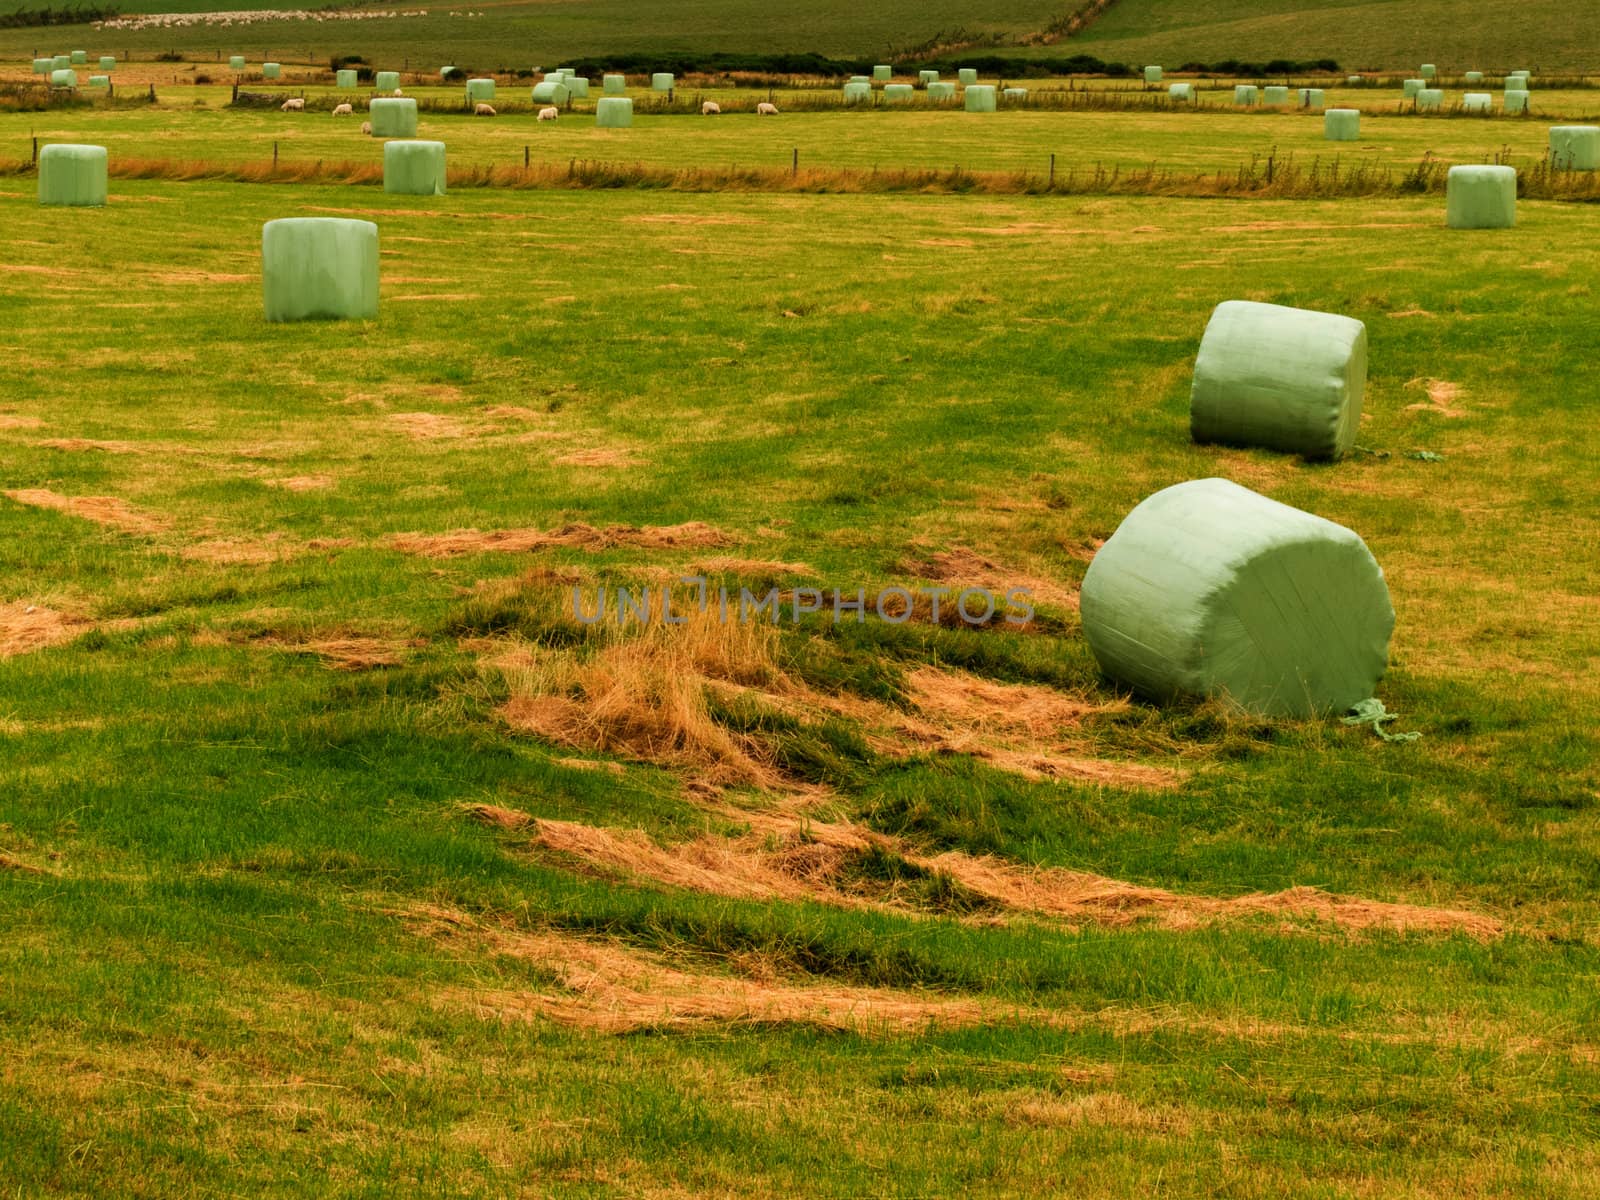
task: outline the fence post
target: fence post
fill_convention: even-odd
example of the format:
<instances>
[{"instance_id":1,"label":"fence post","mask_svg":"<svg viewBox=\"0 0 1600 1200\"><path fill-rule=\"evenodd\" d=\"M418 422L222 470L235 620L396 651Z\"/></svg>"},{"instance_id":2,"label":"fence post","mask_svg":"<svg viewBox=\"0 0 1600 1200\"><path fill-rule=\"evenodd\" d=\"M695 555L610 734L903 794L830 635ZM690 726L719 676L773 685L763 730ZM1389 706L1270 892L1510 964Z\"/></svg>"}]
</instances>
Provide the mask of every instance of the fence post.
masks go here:
<instances>
[{"instance_id":1,"label":"fence post","mask_svg":"<svg viewBox=\"0 0 1600 1200\"><path fill-rule=\"evenodd\" d=\"M1050 156L1049 179L1049 186L1053 189L1056 165L1056 155L1053 151Z\"/></svg>"},{"instance_id":2,"label":"fence post","mask_svg":"<svg viewBox=\"0 0 1600 1200\"><path fill-rule=\"evenodd\" d=\"M792 175L797 175L798 171L798 148L794 147L792 153Z\"/></svg>"},{"instance_id":3,"label":"fence post","mask_svg":"<svg viewBox=\"0 0 1600 1200\"><path fill-rule=\"evenodd\" d=\"M524 170L526 171L530 165L530 147L525 143L524 152Z\"/></svg>"},{"instance_id":4,"label":"fence post","mask_svg":"<svg viewBox=\"0 0 1600 1200\"><path fill-rule=\"evenodd\" d=\"M38 139L36 135L32 139L32 154L31 161L36 166L38 159Z\"/></svg>"},{"instance_id":5,"label":"fence post","mask_svg":"<svg viewBox=\"0 0 1600 1200\"><path fill-rule=\"evenodd\" d=\"M277 168L279 156L279 143L274 140L273 147L273 166L275 172Z\"/></svg>"}]
</instances>

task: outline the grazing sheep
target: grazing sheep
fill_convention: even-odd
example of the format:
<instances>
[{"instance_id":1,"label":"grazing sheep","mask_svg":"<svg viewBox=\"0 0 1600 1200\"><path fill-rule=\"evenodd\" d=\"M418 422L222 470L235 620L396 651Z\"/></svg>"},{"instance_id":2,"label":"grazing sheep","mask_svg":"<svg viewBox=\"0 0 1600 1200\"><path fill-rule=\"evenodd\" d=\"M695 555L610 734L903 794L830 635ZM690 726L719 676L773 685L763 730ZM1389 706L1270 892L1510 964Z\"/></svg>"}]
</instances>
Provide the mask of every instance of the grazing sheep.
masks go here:
<instances>
[{"instance_id":1,"label":"grazing sheep","mask_svg":"<svg viewBox=\"0 0 1600 1200\"><path fill-rule=\"evenodd\" d=\"M701 115L719 115L721 111L719 105L715 102L707 101L702 104Z\"/></svg>"},{"instance_id":2,"label":"grazing sheep","mask_svg":"<svg viewBox=\"0 0 1600 1200\"><path fill-rule=\"evenodd\" d=\"M558 119L559 115L559 110L555 107L544 107L539 110L537 118L540 121L554 121Z\"/></svg>"},{"instance_id":3,"label":"grazing sheep","mask_svg":"<svg viewBox=\"0 0 1600 1200\"><path fill-rule=\"evenodd\" d=\"M372 131L371 121L362 122L361 130L361 134L370 136Z\"/></svg>"},{"instance_id":4,"label":"grazing sheep","mask_svg":"<svg viewBox=\"0 0 1600 1200\"><path fill-rule=\"evenodd\" d=\"M403 97L404 94L401 88L397 87L393 90L392 95L395 97Z\"/></svg>"},{"instance_id":5,"label":"grazing sheep","mask_svg":"<svg viewBox=\"0 0 1600 1200\"><path fill-rule=\"evenodd\" d=\"M767 102L760 102L757 107L757 115L778 115L778 109L774 104Z\"/></svg>"},{"instance_id":6,"label":"grazing sheep","mask_svg":"<svg viewBox=\"0 0 1600 1200\"><path fill-rule=\"evenodd\" d=\"M332 115L336 117L343 115L353 115L353 106L349 103L341 103L332 109Z\"/></svg>"},{"instance_id":7,"label":"grazing sheep","mask_svg":"<svg viewBox=\"0 0 1600 1200\"><path fill-rule=\"evenodd\" d=\"M304 107L304 100L301 98L289 98L281 105L280 110L284 112L294 112L303 111Z\"/></svg>"},{"instance_id":8,"label":"grazing sheep","mask_svg":"<svg viewBox=\"0 0 1600 1200\"><path fill-rule=\"evenodd\" d=\"M487 116L492 117L496 115L496 110L490 105L486 103L480 102L475 105L474 112L474 116Z\"/></svg>"}]
</instances>

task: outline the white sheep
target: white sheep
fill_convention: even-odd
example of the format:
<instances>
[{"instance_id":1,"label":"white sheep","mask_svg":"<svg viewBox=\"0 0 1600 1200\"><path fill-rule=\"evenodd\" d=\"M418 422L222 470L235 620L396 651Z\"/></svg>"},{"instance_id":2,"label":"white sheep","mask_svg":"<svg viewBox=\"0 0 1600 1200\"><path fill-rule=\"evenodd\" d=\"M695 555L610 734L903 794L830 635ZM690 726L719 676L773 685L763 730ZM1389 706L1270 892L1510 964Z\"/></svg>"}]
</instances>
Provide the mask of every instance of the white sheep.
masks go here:
<instances>
[{"instance_id":1,"label":"white sheep","mask_svg":"<svg viewBox=\"0 0 1600 1200\"><path fill-rule=\"evenodd\" d=\"M362 135L371 135L372 130L371 121L362 122L361 131Z\"/></svg>"},{"instance_id":2,"label":"white sheep","mask_svg":"<svg viewBox=\"0 0 1600 1200\"><path fill-rule=\"evenodd\" d=\"M544 107L539 110L536 120L543 121L554 121L558 119L559 115L559 110L555 107Z\"/></svg>"},{"instance_id":3,"label":"white sheep","mask_svg":"<svg viewBox=\"0 0 1600 1200\"><path fill-rule=\"evenodd\" d=\"M757 115L778 115L778 109L774 104L767 102L760 102L757 107Z\"/></svg>"},{"instance_id":4,"label":"white sheep","mask_svg":"<svg viewBox=\"0 0 1600 1200\"><path fill-rule=\"evenodd\" d=\"M701 115L719 115L721 111L719 106L716 102L710 101L706 101L702 104Z\"/></svg>"},{"instance_id":5,"label":"white sheep","mask_svg":"<svg viewBox=\"0 0 1600 1200\"><path fill-rule=\"evenodd\" d=\"M284 112L294 112L303 111L304 107L304 100L301 98L289 98L281 106L280 110Z\"/></svg>"},{"instance_id":6,"label":"white sheep","mask_svg":"<svg viewBox=\"0 0 1600 1200\"><path fill-rule=\"evenodd\" d=\"M486 103L480 102L475 105L474 116L487 116L492 117L496 115L496 110L490 105Z\"/></svg>"},{"instance_id":7,"label":"white sheep","mask_svg":"<svg viewBox=\"0 0 1600 1200\"><path fill-rule=\"evenodd\" d=\"M332 109L332 116L353 115L353 106L349 103L341 103Z\"/></svg>"},{"instance_id":8,"label":"white sheep","mask_svg":"<svg viewBox=\"0 0 1600 1200\"><path fill-rule=\"evenodd\" d=\"M395 97L402 97L404 94L401 88L397 87L393 90L392 95Z\"/></svg>"}]
</instances>

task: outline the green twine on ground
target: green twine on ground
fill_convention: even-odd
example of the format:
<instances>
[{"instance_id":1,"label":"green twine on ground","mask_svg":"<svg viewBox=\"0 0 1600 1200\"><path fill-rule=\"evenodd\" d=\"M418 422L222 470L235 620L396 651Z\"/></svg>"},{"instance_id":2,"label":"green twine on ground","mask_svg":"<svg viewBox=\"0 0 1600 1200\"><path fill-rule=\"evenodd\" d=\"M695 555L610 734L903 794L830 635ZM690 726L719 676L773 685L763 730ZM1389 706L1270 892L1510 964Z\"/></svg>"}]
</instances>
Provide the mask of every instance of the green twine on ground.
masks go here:
<instances>
[{"instance_id":1,"label":"green twine on ground","mask_svg":"<svg viewBox=\"0 0 1600 1200\"><path fill-rule=\"evenodd\" d=\"M1341 718L1343 725L1359 725L1370 724L1376 734L1386 742L1408 742L1416 740L1422 736L1420 730L1403 733L1390 733L1383 728L1383 722L1396 720L1398 715L1387 711L1382 701L1376 698L1369 698L1358 703L1351 708L1350 714Z\"/></svg>"}]
</instances>

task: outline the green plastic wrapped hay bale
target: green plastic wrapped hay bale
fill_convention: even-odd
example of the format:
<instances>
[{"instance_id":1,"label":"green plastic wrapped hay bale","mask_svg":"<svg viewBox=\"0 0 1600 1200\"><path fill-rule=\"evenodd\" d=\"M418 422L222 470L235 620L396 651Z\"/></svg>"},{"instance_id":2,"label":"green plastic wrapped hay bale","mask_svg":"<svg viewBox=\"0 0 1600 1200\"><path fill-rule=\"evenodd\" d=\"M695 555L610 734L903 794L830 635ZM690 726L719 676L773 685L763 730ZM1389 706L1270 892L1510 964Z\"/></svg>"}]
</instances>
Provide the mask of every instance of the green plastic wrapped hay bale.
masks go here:
<instances>
[{"instance_id":1,"label":"green plastic wrapped hay bale","mask_svg":"<svg viewBox=\"0 0 1600 1200\"><path fill-rule=\"evenodd\" d=\"M241 71L245 69L246 63L245 57L240 55L234 55L229 57L229 69L236 71Z\"/></svg>"},{"instance_id":2,"label":"green plastic wrapped hay bale","mask_svg":"<svg viewBox=\"0 0 1600 1200\"><path fill-rule=\"evenodd\" d=\"M865 75L854 75L849 78L848 83L869 85L873 82L871 76Z\"/></svg>"},{"instance_id":3,"label":"green plastic wrapped hay bale","mask_svg":"<svg viewBox=\"0 0 1600 1200\"><path fill-rule=\"evenodd\" d=\"M651 89L658 92L665 92L674 89L674 74L667 72L657 72L652 74L651 81Z\"/></svg>"},{"instance_id":4,"label":"green plastic wrapped hay bale","mask_svg":"<svg viewBox=\"0 0 1600 1200\"><path fill-rule=\"evenodd\" d=\"M1193 84L1186 82L1177 82L1168 85L1168 95L1170 100L1177 102L1191 102L1194 96Z\"/></svg>"},{"instance_id":5,"label":"green plastic wrapped hay bale","mask_svg":"<svg viewBox=\"0 0 1600 1200\"><path fill-rule=\"evenodd\" d=\"M1271 85L1264 88L1263 103L1269 107L1281 107L1289 104L1289 87L1281 85Z\"/></svg>"},{"instance_id":6,"label":"green plastic wrapped hay bale","mask_svg":"<svg viewBox=\"0 0 1600 1200\"><path fill-rule=\"evenodd\" d=\"M98 57L98 65L101 71L106 72L113 70L116 66L116 60L114 56L107 55Z\"/></svg>"},{"instance_id":7,"label":"green plastic wrapped hay bale","mask_svg":"<svg viewBox=\"0 0 1600 1200\"><path fill-rule=\"evenodd\" d=\"M1416 94L1416 106L1419 111L1438 111L1443 108L1444 93L1442 89L1430 88L1424 88Z\"/></svg>"},{"instance_id":8,"label":"green plastic wrapped hay bale","mask_svg":"<svg viewBox=\"0 0 1600 1200\"><path fill-rule=\"evenodd\" d=\"M56 55L52 57L52 71L66 69L71 66L70 55Z\"/></svg>"},{"instance_id":9,"label":"green plastic wrapped hay bale","mask_svg":"<svg viewBox=\"0 0 1600 1200\"><path fill-rule=\"evenodd\" d=\"M446 147L443 142L420 140L398 140L387 142L384 147L384 188L387 193L417 195L444 195L446 191Z\"/></svg>"},{"instance_id":10,"label":"green plastic wrapped hay bale","mask_svg":"<svg viewBox=\"0 0 1600 1200\"><path fill-rule=\"evenodd\" d=\"M1325 139L1331 141L1358 141L1360 137L1360 111L1355 109L1334 108L1325 110L1324 119Z\"/></svg>"},{"instance_id":11,"label":"green plastic wrapped hay bale","mask_svg":"<svg viewBox=\"0 0 1600 1200\"><path fill-rule=\"evenodd\" d=\"M565 80L565 86L569 96L575 99L588 99L590 92L590 80L584 76L572 75Z\"/></svg>"},{"instance_id":12,"label":"green plastic wrapped hay bale","mask_svg":"<svg viewBox=\"0 0 1600 1200\"><path fill-rule=\"evenodd\" d=\"M1299 102L1302 107L1310 109L1318 109L1324 107L1324 89L1307 87L1299 89L1298 96Z\"/></svg>"},{"instance_id":13,"label":"green plastic wrapped hay bale","mask_svg":"<svg viewBox=\"0 0 1600 1200\"><path fill-rule=\"evenodd\" d=\"M939 81L939 72L936 70L924 69L919 71L919 82L925 87L928 85Z\"/></svg>"},{"instance_id":14,"label":"green plastic wrapped hay bale","mask_svg":"<svg viewBox=\"0 0 1600 1200\"><path fill-rule=\"evenodd\" d=\"M1348 86L1362 86L1365 82L1365 78L1360 75L1348 75L1346 82Z\"/></svg>"},{"instance_id":15,"label":"green plastic wrapped hay bale","mask_svg":"<svg viewBox=\"0 0 1600 1200\"><path fill-rule=\"evenodd\" d=\"M87 65L88 58L85 50L72 50L69 56L69 65Z\"/></svg>"},{"instance_id":16,"label":"green plastic wrapped hay bale","mask_svg":"<svg viewBox=\"0 0 1600 1200\"><path fill-rule=\"evenodd\" d=\"M263 295L266 320L275 322L314 319L367 319L377 316L379 295L379 230L373 222L341 218L288 218L266 222L262 236Z\"/></svg>"},{"instance_id":17,"label":"green plastic wrapped hay bale","mask_svg":"<svg viewBox=\"0 0 1600 1200\"><path fill-rule=\"evenodd\" d=\"M872 89L870 83L852 81L846 83L843 88L843 99L846 104L854 104L870 102L872 95Z\"/></svg>"},{"instance_id":18,"label":"green plastic wrapped hay bale","mask_svg":"<svg viewBox=\"0 0 1600 1200\"><path fill-rule=\"evenodd\" d=\"M102 74L90 75L88 82L91 88L104 89L109 88L110 84L109 76Z\"/></svg>"},{"instance_id":19,"label":"green plastic wrapped hay bale","mask_svg":"<svg viewBox=\"0 0 1600 1200\"><path fill-rule=\"evenodd\" d=\"M1509 78L1521 80L1524 88L1526 91L1528 82L1531 78L1531 71L1524 69L1518 70L1512 72Z\"/></svg>"},{"instance_id":20,"label":"green plastic wrapped hay bale","mask_svg":"<svg viewBox=\"0 0 1600 1200\"><path fill-rule=\"evenodd\" d=\"M1027 89L1013 86L1005 88L1002 93L1002 98L1008 102L1018 102L1026 99L1028 94Z\"/></svg>"},{"instance_id":21,"label":"green plastic wrapped hay bale","mask_svg":"<svg viewBox=\"0 0 1600 1200\"><path fill-rule=\"evenodd\" d=\"M107 150L101 146L77 144L49 144L40 149L38 161L38 195L40 205L97 207L105 205L107 198Z\"/></svg>"},{"instance_id":22,"label":"green plastic wrapped hay bale","mask_svg":"<svg viewBox=\"0 0 1600 1200\"><path fill-rule=\"evenodd\" d=\"M1509 228L1515 225L1517 179L1514 167L1499 165L1463 165L1450 168L1447 177L1447 226L1453 229Z\"/></svg>"},{"instance_id":23,"label":"green plastic wrapped hay bale","mask_svg":"<svg viewBox=\"0 0 1600 1200\"><path fill-rule=\"evenodd\" d=\"M1507 113L1528 113L1530 101L1528 92L1524 90L1509 90L1504 93L1503 100L1503 111Z\"/></svg>"},{"instance_id":24,"label":"green plastic wrapped hay bale","mask_svg":"<svg viewBox=\"0 0 1600 1200\"><path fill-rule=\"evenodd\" d=\"M1191 435L1196 442L1259 447L1298 454L1310 460L1339 459L1352 448L1359 424L1366 380L1366 329L1362 322L1340 315L1247 301L1225 301L1213 311L1199 347L1190 394Z\"/></svg>"},{"instance_id":25,"label":"green plastic wrapped hay bale","mask_svg":"<svg viewBox=\"0 0 1600 1200\"><path fill-rule=\"evenodd\" d=\"M540 104L560 106L566 104L569 96L568 86L563 82L546 80L533 87L531 95L532 101Z\"/></svg>"},{"instance_id":26,"label":"green plastic wrapped hay bale","mask_svg":"<svg viewBox=\"0 0 1600 1200\"><path fill-rule=\"evenodd\" d=\"M458 68L452 65L446 65L441 67L439 72L441 81L448 81L458 72Z\"/></svg>"},{"instance_id":27,"label":"green plastic wrapped hay bale","mask_svg":"<svg viewBox=\"0 0 1600 1200\"><path fill-rule=\"evenodd\" d=\"M1600 168L1600 126L1586 125L1553 126L1549 131L1549 145L1552 165L1559 170L1595 171Z\"/></svg>"},{"instance_id":28,"label":"green plastic wrapped hay bale","mask_svg":"<svg viewBox=\"0 0 1600 1200\"><path fill-rule=\"evenodd\" d=\"M1162 82L1164 76L1163 67L1155 65L1148 65L1144 67L1144 79L1147 84L1153 84Z\"/></svg>"},{"instance_id":29,"label":"green plastic wrapped hay bale","mask_svg":"<svg viewBox=\"0 0 1600 1200\"><path fill-rule=\"evenodd\" d=\"M271 80L275 80L281 78L281 64L274 62L264 62L262 65L262 75L264 79Z\"/></svg>"},{"instance_id":30,"label":"green plastic wrapped hay bale","mask_svg":"<svg viewBox=\"0 0 1600 1200\"><path fill-rule=\"evenodd\" d=\"M964 111L971 113L991 113L997 110L996 88L992 85L973 85L964 90Z\"/></svg>"},{"instance_id":31,"label":"green plastic wrapped hay bale","mask_svg":"<svg viewBox=\"0 0 1600 1200\"><path fill-rule=\"evenodd\" d=\"M1224 479L1188 481L1155 493L1136 507L1094 556L1080 591L1081 620L1091 650L1104 675L1158 702L1188 697L1223 699L1260 716L1301 718L1339 713L1372 696L1387 667L1395 614L1382 570L1360 537L1344 526L1277 502Z\"/></svg>"},{"instance_id":32,"label":"green plastic wrapped hay bale","mask_svg":"<svg viewBox=\"0 0 1600 1200\"><path fill-rule=\"evenodd\" d=\"M596 106L596 126L604 128L630 128L632 123L633 103L632 98L624 97L608 96L598 100Z\"/></svg>"},{"instance_id":33,"label":"green plastic wrapped hay bale","mask_svg":"<svg viewBox=\"0 0 1600 1200\"><path fill-rule=\"evenodd\" d=\"M1259 90L1255 85L1235 85L1233 103L1237 106L1253 106L1258 102Z\"/></svg>"},{"instance_id":34,"label":"green plastic wrapped hay bale","mask_svg":"<svg viewBox=\"0 0 1600 1200\"><path fill-rule=\"evenodd\" d=\"M380 71L375 74L374 85L374 90L385 93L391 93L400 88L400 73L396 71Z\"/></svg>"},{"instance_id":35,"label":"green plastic wrapped hay bale","mask_svg":"<svg viewBox=\"0 0 1600 1200\"><path fill-rule=\"evenodd\" d=\"M620 96L626 92L626 76L621 74L604 74L603 79L603 93L608 96Z\"/></svg>"},{"instance_id":36,"label":"green plastic wrapped hay bale","mask_svg":"<svg viewBox=\"0 0 1600 1200\"><path fill-rule=\"evenodd\" d=\"M1427 81L1413 78L1403 80L1403 98L1412 99L1427 86Z\"/></svg>"},{"instance_id":37,"label":"green plastic wrapped hay bale","mask_svg":"<svg viewBox=\"0 0 1600 1200\"><path fill-rule=\"evenodd\" d=\"M485 103L490 102L495 98L496 90L495 80L491 78L474 78L467 81L465 94L468 104Z\"/></svg>"},{"instance_id":38,"label":"green plastic wrapped hay bale","mask_svg":"<svg viewBox=\"0 0 1600 1200\"><path fill-rule=\"evenodd\" d=\"M70 69L57 69L52 71L50 78L52 88L76 89L78 81L76 72Z\"/></svg>"},{"instance_id":39,"label":"green plastic wrapped hay bale","mask_svg":"<svg viewBox=\"0 0 1600 1200\"><path fill-rule=\"evenodd\" d=\"M1463 76L1464 82L1471 84L1483 83L1484 77L1484 72L1477 70L1470 70L1465 72Z\"/></svg>"},{"instance_id":40,"label":"green plastic wrapped hay bale","mask_svg":"<svg viewBox=\"0 0 1600 1200\"><path fill-rule=\"evenodd\" d=\"M338 69L336 73L336 87L341 90L352 90L358 86L358 72L354 69Z\"/></svg>"},{"instance_id":41,"label":"green plastic wrapped hay bale","mask_svg":"<svg viewBox=\"0 0 1600 1200\"><path fill-rule=\"evenodd\" d=\"M891 65L879 64L874 66L872 74L874 81L887 82L893 79L893 69Z\"/></svg>"},{"instance_id":42,"label":"green plastic wrapped hay bale","mask_svg":"<svg viewBox=\"0 0 1600 1200\"><path fill-rule=\"evenodd\" d=\"M958 82L964 87L976 84L978 80L978 73L976 69L970 68L958 68Z\"/></svg>"},{"instance_id":43,"label":"green plastic wrapped hay bale","mask_svg":"<svg viewBox=\"0 0 1600 1200\"><path fill-rule=\"evenodd\" d=\"M1469 92L1463 94L1462 101L1463 112L1488 114L1492 112L1493 106L1493 98L1491 93L1473 93Z\"/></svg>"},{"instance_id":44,"label":"green plastic wrapped hay bale","mask_svg":"<svg viewBox=\"0 0 1600 1200\"><path fill-rule=\"evenodd\" d=\"M906 103L912 101L915 95L915 90L912 85L904 83L890 83L885 85L883 92L885 103Z\"/></svg>"},{"instance_id":45,"label":"green plastic wrapped hay bale","mask_svg":"<svg viewBox=\"0 0 1600 1200\"><path fill-rule=\"evenodd\" d=\"M50 58L36 58L32 60L32 69L34 74L48 76L54 69L54 61Z\"/></svg>"},{"instance_id":46,"label":"green plastic wrapped hay bale","mask_svg":"<svg viewBox=\"0 0 1600 1200\"><path fill-rule=\"evenodd\" d=\"M941 101L949 100L954 97L956 89L955 84L949 81L936 81L926 85L926 93L929 99Z\"/></svg>"},{"instance_id":47,"label":"green plastic wrapped hay bale","mask_svg":"<svg viewBox=\"0 0 1600 1200\"><path fill-rule=\"evenodd\" d=\"M1433 80L1437 74L1437 70L1435 64L1427 63L1420 66L1419 74L1426 80Z\"/></svg>"},{"instance_id":48,"label":"green plastic wrapped hay bale","mask_svg":"<svg viewBox=\"0 0 1600 1200\"><path fill-rule=\"evenodd\" d=\"M369 116L371 136L378 138L414 138L418 128L418 109L416 100L409 97L380 97L369 100Z\"/></svg>"},{"instance_id":49,"label":"green plastic wrapped hay bale","mask_svg":"<svg viewBox=\"0 0 1600 1200\"><path fill-rule=\"evenodd\" d=\"M545 72L541 77L541 82L558 83L564 83L566 79L565 75L562 71Z\"/></svg>"}]
</instances>

